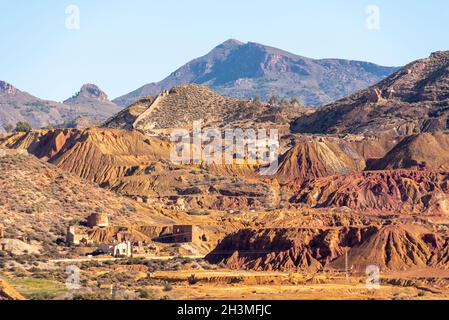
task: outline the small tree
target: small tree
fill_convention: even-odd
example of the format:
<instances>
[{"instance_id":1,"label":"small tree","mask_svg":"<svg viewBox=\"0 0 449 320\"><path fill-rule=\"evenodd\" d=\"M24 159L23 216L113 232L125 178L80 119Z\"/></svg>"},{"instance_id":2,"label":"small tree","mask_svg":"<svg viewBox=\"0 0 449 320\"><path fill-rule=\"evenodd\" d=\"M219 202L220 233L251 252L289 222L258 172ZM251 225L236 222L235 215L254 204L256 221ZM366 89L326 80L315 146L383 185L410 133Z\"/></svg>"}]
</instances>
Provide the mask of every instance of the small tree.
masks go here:
<instances>
[{"instance_id":1,"label":"small tree","mask_svg":"<svg viewBox=\"0 0 449 320\"><path fill-rule=\"evenodd\" d=\"M14 129L14 126L11 124L4 124L3 126L5 131L9 133L10 131L11 133Z\"/></svg>"},{"instance_id":2,"label":"small tree","mask_svg":"<svg viewBox=\"0 0 449 320\"><path fill-rule=\"evenodd\" d=\"M195 285L198 281L198 280L195 275L196 274L191 274L190 278L189 276L188 279L188 283L191 285Z\"/></svg>"},{"instance_id":3,"label":"small tree","mask_svg":"<svg viewBox=\"0 0 449 320\"><path fill-rule=\"evenodd\" d=\"M278 96L276 95L272 95L269 100L270 101L268 101L270 105L276 105L278 102Z\"/></svg>"},{"instance_id":4,"label":"small tree","mask_svg":"<svg viewBox=\"0 0 449 320\"><path fill-rule=\"evenodd\" d=\"M301 105L301 102L299 98L297 97L292 97L290 101L291 104L294 105Z\"/></svg>"},{"instance_id":5,"label":"small tree","mask_svg":"<svg viewBox=\"0 0 449 320\"><path fill-rule=\"evenodd\" d=\"M15 131L18 132L30 132L32 129L31 125L28 122L24 121L19 121L16 125Z\"/></svg>"},{"instance_id":6,"label":"small tree","mask_svg":"<svg viewBox=\"0 0 449 320\"><path fill-rule=\"evenodd\" d=\"M253 100L254 103L259 103L261 98L260 99L260 95L256 95Z\"/></svg>"}]
</instances>

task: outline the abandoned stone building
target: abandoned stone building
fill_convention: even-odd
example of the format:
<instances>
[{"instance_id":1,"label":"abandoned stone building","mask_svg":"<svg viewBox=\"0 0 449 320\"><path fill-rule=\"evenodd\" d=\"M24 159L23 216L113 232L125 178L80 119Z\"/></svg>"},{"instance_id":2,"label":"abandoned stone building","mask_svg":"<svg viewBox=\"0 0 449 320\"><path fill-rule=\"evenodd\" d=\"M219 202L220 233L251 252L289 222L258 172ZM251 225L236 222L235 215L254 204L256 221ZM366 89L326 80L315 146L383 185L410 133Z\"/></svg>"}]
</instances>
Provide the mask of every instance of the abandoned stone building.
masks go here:
<instances>
[{"instance_id":1,"label":"abandoned stone building","mask_svg":"<svg viewBox=\"0 0 449 320\"><path fill-rule=\"evenodd\" d=\"M197 227L193 225L174 225L173 228L173 233L172 238L174 243L186 243L199 241L201 240L201 236L198 227Z\"/></svg>"},{"instance_id":2,"label":"abandoned stone building","mask_svg":"<svg viewBox=\"0 0 449 320\"><path fill-rule=\"evenodd\" d=\"M110 226L109 225L109 220L107 214L103 213L94 213L87 217L87 224L90 228L99 227L101 228Z\"/></svg>"},{"instance_id":3,"label":"abandoned stone building","mask_svg":"<svg viewBox=\"0 0 449 320\"><path fill-rule=\"evenodd\" d=\"M74 245L78 245L83 244L88 245L86 244L91 244L92 242L89 238L88 234L75 226L70 226L67 231L66 240L67 244Z\"/></svg>"}]
</instances>

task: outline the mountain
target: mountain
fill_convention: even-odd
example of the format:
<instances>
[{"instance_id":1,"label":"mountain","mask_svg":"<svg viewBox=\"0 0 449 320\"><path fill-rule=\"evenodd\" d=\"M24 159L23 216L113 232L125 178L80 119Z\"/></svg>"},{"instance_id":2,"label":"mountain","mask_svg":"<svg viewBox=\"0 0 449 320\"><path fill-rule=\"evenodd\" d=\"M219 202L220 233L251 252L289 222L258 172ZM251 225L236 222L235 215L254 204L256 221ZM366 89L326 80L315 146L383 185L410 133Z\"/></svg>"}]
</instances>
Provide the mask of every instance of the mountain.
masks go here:
<instances>
[{"instance_id":1,"label":"mountain","mask_svg":"<svg viewBox=\"0 0 449 320\"><path fill-rule=\"evenodd\" d=\"M96 84L84 84L78 93L63 102L66 105L70 106L76 112L78 117L86 117L95 121L102 121L121 110L122 108L111 102L108 98L107 94L100 89Z\"/></svg>"},{"instance_id":2,"label":"mountain","mask_svg":"<svg viewBox=\"0 0 449 320\"><path fill-rule=\"evenodd\" d=\"M375 85L336 102L320 108L317 112L298 118L292 125L292 131L299 133L348 133L374 135L384 133L390 136L407 135L422 132L429 132L449 129L449 51L434 52L427 58L412 62L392 75Z\"/></svg>"},{"instance_id":3,"label":"mountain","mask_svg":"<svg viewBox=\"0 0 449 320\"><path fill-rule=\"evenodd\" d=\"M0 130L5 129L9 126L15 126L18 121L26 121L30 123L33 128L39 128L51 125L69 124L79 118L86 118L92 122L98 122L102 121L121 110L121 108L109 101L106 94L99 89L96 85L88 84L83 86L79 92L73 97L61 103L41 99L21 90L6 82L0 80Z\"/></svg>"},{"instance_id":4,"label":"mountain","mask_svg":"<svg viewBox=\"0 0 449 320\"><path fill-rule=\"evenodd\" d=\"M316 106L331 102L374 84L394 72L398 68L380 66L366 62L335 59L322 59L318 60L300 56L275 48L252 42L244 43L231 39L221 44L204 56L191 61L178 69L163 80L159 82L147 84L130 93L116 99L112 102L122 106L127 106L133 103L141 97L158 95L162 90L168 90L175 86L188 83L193 83L205 85L226 96L245 99L254 98L257 94L266 101L273 95L290 98L296 96L306 105Z\"/></svg>"}]
</instances>

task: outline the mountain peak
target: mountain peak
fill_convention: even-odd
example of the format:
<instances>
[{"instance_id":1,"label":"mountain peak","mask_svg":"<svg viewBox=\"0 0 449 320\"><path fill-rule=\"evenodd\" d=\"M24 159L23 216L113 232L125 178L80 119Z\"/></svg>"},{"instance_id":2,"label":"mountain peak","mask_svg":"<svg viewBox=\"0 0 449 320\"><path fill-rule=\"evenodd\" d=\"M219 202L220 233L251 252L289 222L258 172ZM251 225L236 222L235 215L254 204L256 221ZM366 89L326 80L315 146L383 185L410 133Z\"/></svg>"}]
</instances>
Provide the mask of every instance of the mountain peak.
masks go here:
<instances>
[{"instance_id":1,"label":"mountain peak","mask_svg":"<svg viewBox=\"0 0 449 320\"><path fill-rule=\"evenodd\" d=\"M98 99L98 100L103 101L108 100L108 97L106 93L100 89L97 85L93 84L83 84L83 85L80 90L79 94Z\"/></svg>"},{"instance_id":2,"label":"mountain peak","mask_svg":"<svg viewBox=\"0 0 449 320\"><path fill-rule=\"evenodd\" d=\"M14 86L4 81L1 81L0 79L0 94L9 94L13 95L14 94L18 91Z\"/></svg>"},{"instance_id":3,"label":"mountain peak","mask_svg":"<svg viewBox=\"0 0 449 320\"><path fill-rule=\"evenodd\" d=\"M219 45L219 46L223 46L227 47L236 46L244 45L244 43L236 39L231 39L233 38L229 39Z\"/></svg>"},{"instance_id":4,"label":"mountain peak","mask_svg":"<svg viewBox=\"0 0 449 320\"><path fill-rule=\"evenodd\" d=\"M90 100L102 102L109 102L108 97L106 93L100 89L97 85L88 83L87 84L83 84L78 93L77 93L72 97L64 101L64 103L71 104L75 104L79 103L84 102L87 100Z\"/></svg>"}]
</instances>

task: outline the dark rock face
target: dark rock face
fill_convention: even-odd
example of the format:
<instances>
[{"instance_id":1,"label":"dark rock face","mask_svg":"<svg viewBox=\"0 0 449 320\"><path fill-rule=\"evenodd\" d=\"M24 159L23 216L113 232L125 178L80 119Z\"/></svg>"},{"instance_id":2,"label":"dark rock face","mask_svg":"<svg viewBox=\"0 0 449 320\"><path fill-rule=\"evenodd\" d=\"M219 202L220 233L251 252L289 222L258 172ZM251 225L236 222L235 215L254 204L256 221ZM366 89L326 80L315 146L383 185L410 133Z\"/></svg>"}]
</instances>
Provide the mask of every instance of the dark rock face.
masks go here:
<instances>
[{"instance_id":1,"label":"dark rock face","mask_svg":"<svg viewBox=\"0 0 449 320\"><path fill-rule=\"evenodd\" d=\"M15 87L8 83L3 81L0 81L0 94L4 95L8 94L9 95L14 95L17 91L17 89Z\"/></svg>"},{"instance_id":2,"label":"dark rock face","mask_svg":"<svg viewBox=\"0 0 449 320\"><path fill-rule=\"evenodd\" d=\"M279 96L288 98L296 96L300 98L304 104L315 106L331 102L374 84L397 70L397 68L385 67L366 62L331 59L316 60L300 56L278 49L251 42L245 44L236 40L229 40L215 48L205 56L196 59L184 65L160 82L148 84L128 94L113 100L117 104L126 107L141 97L157 95L163 90L169 90L171 87L188 83L193 83L206 85L223 95L243 99L253 98L258 95L267 100L274 94Z\"/></svg>"}]
</instances>

